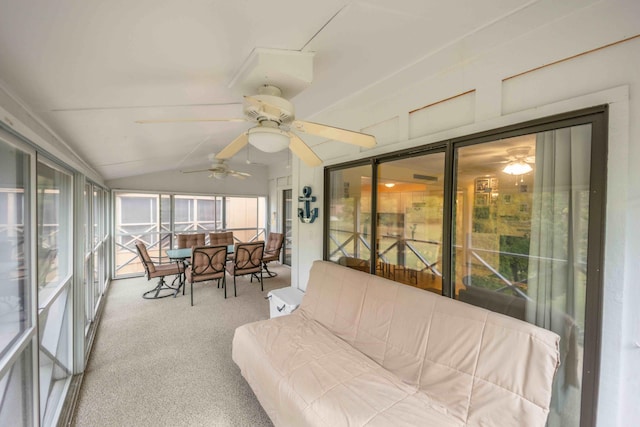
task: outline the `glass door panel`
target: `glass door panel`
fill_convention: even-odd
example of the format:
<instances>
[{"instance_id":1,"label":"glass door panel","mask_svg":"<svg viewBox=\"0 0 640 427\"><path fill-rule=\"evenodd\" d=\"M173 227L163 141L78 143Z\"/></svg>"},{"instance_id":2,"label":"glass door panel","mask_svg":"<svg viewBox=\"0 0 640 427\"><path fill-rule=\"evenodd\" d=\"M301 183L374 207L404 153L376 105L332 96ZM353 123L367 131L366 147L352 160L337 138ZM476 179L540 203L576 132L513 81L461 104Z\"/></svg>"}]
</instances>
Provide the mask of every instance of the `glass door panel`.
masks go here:
<instances>
[{"instance_id":1,"label":"glass door panel","mask_svg":"<svg viewBox=\"0 0 640 427\"><path fill-rule=\"evenodd\" d=\"M370 164L330 172L330 180L331 184L329 204L330 208L328 233L326 237L328 250L327 259L352 268L368 272L370 271L371 249L371 219L372 169Z\"/></svg>"},{"instance_id":2,"label":"glass door panel","mask_svg":"<svg viewBox=\"0 0 640 427\"><path fill-rule=\"evenodd\" d=\"M378 168L377 193L377 235L376 274L383 276L402 283L438 293L442 293L442 252L445 154L441 152L387 162L380 164Z\"/></svg>"},{"instance_id":3,"label":"glass door panel","mask_svg":"<svg viewBox=\"0 0 640 427\"><path fill-rule=\"evenodd\" d=\"M458 299L521 319L553 331L561 336L561 366L555 378L548 426L579 426L584 337L590 177L591 125L581 125L458 148L456 155L456 192L452 260L455 294Z\"/></svg>"}]
</instances>

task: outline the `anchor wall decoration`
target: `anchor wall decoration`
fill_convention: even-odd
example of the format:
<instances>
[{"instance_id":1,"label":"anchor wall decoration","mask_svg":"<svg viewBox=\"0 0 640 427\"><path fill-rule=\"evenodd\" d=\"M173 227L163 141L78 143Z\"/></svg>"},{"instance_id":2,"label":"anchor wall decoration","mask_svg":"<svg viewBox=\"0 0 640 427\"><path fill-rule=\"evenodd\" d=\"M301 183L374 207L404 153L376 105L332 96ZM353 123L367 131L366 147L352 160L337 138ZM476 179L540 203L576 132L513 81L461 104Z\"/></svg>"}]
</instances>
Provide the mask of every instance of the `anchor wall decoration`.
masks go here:
<instances>
[{"instance_id":1,"label":"anchor wall decoration","mask_svg":"<svg viewBox=\"0 0 640 427\"><path fill-rule=\"evenodd\" d=\"M313 223L318 216L318 208L311 208L311 202L316 202L316 196L311 196L312 190L310 186L305 186L303 189L303 196L299 196L298 199L299 202L304 202L304 208L298 208L298 216L303 223Z\"/></svg>"}]
</instances>

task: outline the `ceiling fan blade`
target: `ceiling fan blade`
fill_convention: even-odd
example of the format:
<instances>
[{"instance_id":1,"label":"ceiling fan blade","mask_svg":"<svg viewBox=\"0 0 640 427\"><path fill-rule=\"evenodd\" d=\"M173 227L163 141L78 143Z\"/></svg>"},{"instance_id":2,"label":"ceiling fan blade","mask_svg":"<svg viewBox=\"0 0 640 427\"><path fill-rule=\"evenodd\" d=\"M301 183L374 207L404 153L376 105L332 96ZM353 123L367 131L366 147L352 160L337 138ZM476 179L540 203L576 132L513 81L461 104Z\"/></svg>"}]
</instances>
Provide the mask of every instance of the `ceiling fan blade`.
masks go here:
<instances>
[{"instance_id":1,"label":"ceiling fan blade","mask_svg":"<svg viewBox=\"0 0 640 427\"><path fill-rule=\"evenodd\" d=\"M246 179L246 178L251 176L250 174L241 172L233 171L229 171L228 175L241 179Z\"/></svg>"},{"instance_id":2,"label":"ceiling fan blade","mask_svg":"<svg viewBox=\"0 0 640 427\"><path fill-rule=\"evenodd\" d=\"M244 118L206 118L200 119L188 118L183 119L162 119L142 120L138 120L134 123L143 124L147 124L170 123L182 123L205 122L243 122L248 121Z\"/></svg>"},{"instance_id":3,"label":"ceiling fan blade","mask_svg":"<svg viewBox=\"0 0 640 427\"><path fill-rule=\"evenodd\" d=\"M208 172L212 170L210 169L203 169L199 170L191 170L185 171L181 170L181 173L186 174L191 173Z\"/></svg>"},{"instance_id":4,"label":"ceiling fan blade","mask_svg":"<svg viewBox=\"0 0 640 427\"><path fill-rule=\"evenodd\" d=\"M216 159L229 159L243 148L248 142L248 133L244 132L229 144L221 151L216 155Z\"/></svg>"},{"instance_id":5,"label":"ceiling fan blade","mask_svg":"<svg viewBox=\"0 0 640 427\"><path fill-rule=\"evenodd\" d=\"M298 120L292 122L292 127L296 130L313 135L319 136L330 139L369 148L376 146L376 141L374 136L362 133L310 122Z\"/></svg>"},{"instance_id":6,"label":"ceiling fan blade","mask_svg":"<svg viewBox=\"0 0 640 427\"><path fill-rule=\"evenodd\" d=\"M290 139L290 143L289 147L292 152L297 156L308 166L313 167L318 166L322 164L322 160L305 144L303 140L293 133L289 132Z\"/></svg>"}]
</instances>

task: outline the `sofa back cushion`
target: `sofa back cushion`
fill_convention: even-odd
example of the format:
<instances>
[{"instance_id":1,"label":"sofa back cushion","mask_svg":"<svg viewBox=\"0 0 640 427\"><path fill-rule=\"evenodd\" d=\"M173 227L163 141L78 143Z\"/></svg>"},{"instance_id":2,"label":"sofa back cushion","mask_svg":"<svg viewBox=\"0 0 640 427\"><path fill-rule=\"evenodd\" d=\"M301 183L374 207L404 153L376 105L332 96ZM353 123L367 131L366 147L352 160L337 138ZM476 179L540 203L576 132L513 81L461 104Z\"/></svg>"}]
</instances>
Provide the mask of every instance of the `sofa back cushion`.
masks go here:
<instances>
[{"instance_id":1,"label":"sofa back cushion","mask_svg":"<svg viewBox=\"0 0 640 427\"><path fill-rule=\"evenodd\" d=\"M302 314L317 321L341 338L434 401L446 406L448 411L464 421L500 425L500 417L511 416L506 407L513 405L531 414L535 419L546 419L551 392L551 385L558 363L558 335L524 322L455 300L325 261L315 261L312 267L305 295L300 307Z\"/></svg>"}]
</instances>

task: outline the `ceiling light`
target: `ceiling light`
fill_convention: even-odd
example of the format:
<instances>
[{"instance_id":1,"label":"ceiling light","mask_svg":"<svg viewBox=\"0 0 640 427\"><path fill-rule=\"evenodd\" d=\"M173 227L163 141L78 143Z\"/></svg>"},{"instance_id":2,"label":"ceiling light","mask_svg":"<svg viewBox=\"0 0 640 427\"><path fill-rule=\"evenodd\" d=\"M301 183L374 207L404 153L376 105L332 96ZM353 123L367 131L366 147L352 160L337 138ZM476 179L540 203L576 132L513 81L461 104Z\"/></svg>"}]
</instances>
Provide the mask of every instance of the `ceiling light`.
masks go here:
<instances>
[{"instance_id":1,"label":"ceiling light","mask_svg":"<svg viewBox=\"0 0 640 427\"><path fill-rule=\"evenodd\" d=\"M506 165L503 170L504 173L512 175L522 175L530 172L534 169L527 163L521 160L517 161L511 162Z\"/></svg>"},{"instance_id":2,"label":"ceiling light","mask_svg":"<svg viewBox=\"0 0 640 427\"><path fill-rule=\"evenodd\" d=\"M395 183L385 183L384 186L388 188L393 188L395 185Z\"/></svg>"},{"instance_id":3,"label":"ceiling light","mask_svg":"<svg viewBox=\"0 0 640 427\"><path fill-rule=\"evenodd\" d=\"M248 142L259 150L269 153L274 153L283 150L289 146L290 138L287 133L277 128L258 126L248 130Z\"/></svg>"}]
</instances>

